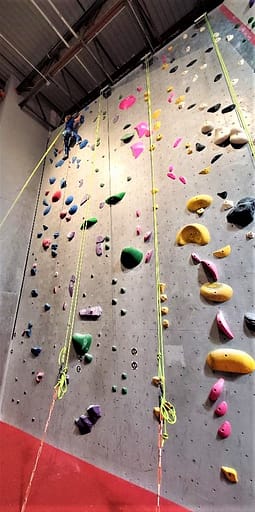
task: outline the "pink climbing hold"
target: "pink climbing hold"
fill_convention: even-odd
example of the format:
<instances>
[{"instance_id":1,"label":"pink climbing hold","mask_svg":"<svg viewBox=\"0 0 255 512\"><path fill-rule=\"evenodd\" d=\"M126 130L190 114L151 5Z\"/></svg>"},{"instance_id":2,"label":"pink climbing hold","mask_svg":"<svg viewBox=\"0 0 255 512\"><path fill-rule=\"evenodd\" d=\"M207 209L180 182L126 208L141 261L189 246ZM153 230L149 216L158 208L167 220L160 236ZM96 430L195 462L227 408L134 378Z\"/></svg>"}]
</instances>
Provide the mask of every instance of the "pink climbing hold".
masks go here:
<instances>
[{"instance_id":1,"label":"pink climbing hold","mask_svg":"<svg viewBox=\"0 0 255 512\"><path fill-rule=\"evenodd\" d=\"M218 275L218 271L216 265L212 262L208 260L201 260L201 263L203 267L210 275L213 279L215 281L217 281L219 277Z\"/></svg>"},{"instance_id":2,"label":"pink climbing hold","mask_svg":"<svg viewBox=\"0 0 255 512\"><path fill-rule=\"evenodd\" d=\"M140 210L136 210L136 216L138 219L141 215L141 211Z\"/></svg>"},{"instance_id":3,"label":"pink climbing hold","mask_svg":"<svg viewBox=\"0 0 255 512\"><path fill-rule=\"evenodd\" d=\"M139 157L139 155L143 152L145 148L143 143L141 142L137 142L139 143L136 143L131 146L131 150L133 155L135 159Z\"/></svg>"},{"instance_id":4,"label":"pink climbing hold","mask_svg":"<svg viewBox=\"0 0 255 512\"><path fill-rule=\"evenodd\" d=\"M209 399L212 401L216 401L222 392L224 387L224 382L225 382L223 378L220 378L211 388L209 395Z\"/></svg>"},{"instance_id":5,"label":"pink climbing hold","mask_svg":"<svg viewBox=\"0 0 255 512\"><path fill-rule=\"evenodd\" d=\"M136 125L134 129L135 129L139 137L140 138L144 136L149 137L150 133L150 132L149 128L148 123L144 122L140 122L140 123Z\"/></svg>"},{"instance_id":6,"label":"pink climbing hold","mask_svg":"<svg viewBox=\"0 0 255 512\"><path fill-rule=\"evenodd\" d=\"M152 249L148 251L145 256L145 263L149 263L151 260L153 253L153 249Z\"/></svg>"},{"instance_id":7,"label":"pink climbing hold","mask_svg":"<svg viewBox=\"0 0 255 512\"><path fill-rule=\"evenodd\" d=\"M141 226L137 226L136 229L136 234L138 237L141 233Z\"/></svg>"},{"instance_id":8,"label":"pink climbing hold","mask_svg":"<svg viewBox=\"0 0 255 512\"><path fill-rule=\"evenodd\" d=\"M182 140L182 138L180 137L178 137L173 144L173 148L174 148L178 147Z\"/></svg>"},{"instance_id":9,"label":"pink climbing hold","mask_svg":"<svg viewBox=\"0 0 255 512\"><path fill-rule=\"evenodd\" d=\"M174 167L171 163L168 168L168 169L171 173L174 169Z\"/></svg>"},{"instance_id":10,"label":"pink climbing hold","mask_svg":"<svg viewBox=\"0 0 255 512\"><path fill-rule=\"evenodd\" d=\"M70 242L74 237L75 235L75 231L72 231L67 234L67 238Z\"/></svg>"},{"instance_id":11,"label":"pink climbing hold","mask_svg":"<svg viewBox=\"0 0 255 512\"><path fill-rule=\"evenodd\" d=\"M224 333L227 337L229 339L233 339L234 337L234 336L224 317L222 312L220 311L219 311L216 316L216 319L217 325L220 331Z\"/></svg>"},{"instance_id":12,"label":"pink climbing hold","mask_svg":"<svg viewBox=\"0 0 255 512\"><path fill-rule=\"evenodd\" d=\"M52 195L52 202L57 202L61 197L61 192L62 191L58 190Z\"/></svg>"},{"instance_id":13,"label":"pink climbing hold","mask_svg":"<svg viewBox=\"0 0 255 512\"><path fill-rule=\"evenodd\" d=\"M172 172L168 172L167 175L170 179L175 180L176 179L176 175Z\"/></svg>"},{"instance_id":14,"label":"pink climbing hold","mask_svg":"<svg viewBox=\"0 0 255 512\"><path fill-rule=\"evenodd\" d=\"M187 179L183 176L179 176L179 181L184 184L188 183L187 182Z\"/></svg>"},{"instance_id":15,"label":"pink climbing hold","mask_svg":"<svg viewBox=\"0 0 255 512\"><path fill-rule=\"evenodd\" d=\"M45 239L43 239L42 244L42 245L44 249L48 249L50 247L51 243L51 239L47 238Z\"/></svg>"},{"instance_id":16,"label":"pink climbing hold","mask_svg":"<svg viewBox=\"0 0 255 512\"><path fill-rule=\"evenodd\" d=\"M218 416L221 416L225 415L228 409L228 405L226 401L222 401L217 407L215 410L215 414Z\"/></svg>"},{"instance_id":17,"label":"pink climbing hold","mask_svg":"<svg viewBox=\"0 0 255 512\"><path fill-rule=\"evenodd\" d=\"M173 101L174 93L173 91L172 91L169 96L167 101L170 103Z\"/></svg>"},{"instance_id":18,"label":"pink climbing hold","mask_svg":"<svg viewBox=\"0 0 255 512\"><path fill-rule=\"evenodd\" d=\"M229 421L226 421L219 427L218 431L218 435L222 438L226 438L230 436L232 432L232 430L231 423Z\"/></svg>"},{"instance_id":19,"label":"pink climbing hold","mask_svg":"<svg viewBox=\"0 0 255 512\"><path fill-rule=\"evenodd\" d=\"M142 87L140 86L138 86L136 90L138 91L136 92L141 92L142 91Z\"/></svg>"},{"instance_id":20,"label":"pink climbing hold","mask_svg":"<svg viewBox=\"0 0 255 512\"><path fill-rule=\"evenodd\" d=\"M39 383L42 379L44 375L44 372L43 371L39 371L36 376L36 382Z\"/></svg>"},{"instance_id":21,"label":"pink climbing hold","mask_svg":"<svg viewBox=\"0 0 255 512\"><path fill-rule=\"evenodd\" d=\"M123 99L119 104L119 109L124 110L126 110L132 106L136 101L136 97L132 95L130 95Z\"/></svg>"},{"instance_id":22,"label":"pink climbing hold","mask_svg":"<svg viewBox=\"0 0 255 512\"><path fill-rule=\"evenodd\" d=\"M144 235L144 242L149 242L151 239L152 235L152 231L147 231Z\"/></svg>"}]
</instances>

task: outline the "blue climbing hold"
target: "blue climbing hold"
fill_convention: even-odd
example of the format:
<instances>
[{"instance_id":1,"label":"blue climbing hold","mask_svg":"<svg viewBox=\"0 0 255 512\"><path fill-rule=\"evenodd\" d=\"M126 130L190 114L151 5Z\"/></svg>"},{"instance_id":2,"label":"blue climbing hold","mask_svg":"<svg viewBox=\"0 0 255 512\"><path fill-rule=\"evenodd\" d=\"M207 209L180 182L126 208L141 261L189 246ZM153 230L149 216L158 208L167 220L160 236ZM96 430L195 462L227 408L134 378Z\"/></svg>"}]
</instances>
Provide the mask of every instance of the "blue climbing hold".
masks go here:
<instances>
[{"instance_id":1,"label":"blue climbing hold","mask_svg":"<svg viewBox=\"0 0 255 512\"><path fill-rule=\"evenodd\" d=\"M41 354L42 348L40 347L35 346L37 347L33 347L31 348L31 352L35 357L39 356L40 352Z\"/></svg>"},{"instance_id":2,"label":"blue climbing hold","mask_svg":"<svg viewBox=\"0 0 255 512\"><path fill-rule=\"evenodd\" d=\"M81 115L80 118L80 124L83 124L85 120L85 119L84 115Z\"/></svg>"},{"instance_id":3,"label":"blue climbing hold","mask_svg":"<svg viewBox=\"0 0 255 512\"><path fill-rule=\"evenodd\" d=\"M62 189L66 187L67 185L67 183L65 178L62 178L60 182L60 188Z\"/></svg>"},{"instance_id":4,"label":"blue climbing hold","mask_svg":"<svg viewBox=\"0 0 255 512\"><path fill-rule=\"evenodd\" d=\"M57 250L58 246L58 244L52 244L51 247L52 250Z\"/></svg>"},{"instance_id":5,"label":"blue climbing hold","mask_svg":"<svg viewBox=\"0 0 255 512\"><path fill-rule=\"evenodd\" d=\"M38 239L42 237L42 233L37 233L37 237Z\"/></svg>"},{"instance_id":6,"label":"blue climbing hold","mask_svg":"<svg viewBox=\"0 0 255 512\"><path fill-rule=\"evenodd\" d=\"M88 141L89 140L85 139L79 143L79 144L80 149L82 149L86 147L88 143Z\"/></svg>"},{"instance_id":7,"label":"blue climbing hold","mask_svg":"<svg viewBox=\"0 0 255 512\"><path fill-rule=\"evenodd\" d=\"M71 206L69 210L69 214L72 215L74 215L76 212L78 208L78 206L74 204L74 205Z\"/></svg>"},{"instance_id":8,"label":"blue climbing hold","mask_svg":"<svg viewBox=\"0 0 255 512\"><path fill-rule=\"evenodd\" d=\"M49 179L49 183L52 184L54 184L56 180L56 178L54 177L50 177Z\"/></svg>"},{"instance_id":9,"label":"blue climbing hold","mask_svg":"<svg viewBox=\"0 0 255 512\"><path fill-rule=\"evenodd\" d=\"M50 212L51 208L50 204L48 207L46 207L43 213L44 217L45 216Z\"/></svg>"},{"instance_id":10,"label":"blue climbing hold","mask_svg":"<svg viewBox=\"0 0 255 512\"><path fill-rule=\"evenodd\" d=\"M73 199L74 199L72 195L70 195L66 198L65 203L66 205L70 205L72 203Z\"/></svg>"},{"instance_id":11,"label":"blue climbing hold","mask_svg":"<svg viewBox=\"0 0 255 512\"><path fill-rule=\"evenodd\" d=\"M43 205L47 207L48 205L49 207L49 204L45 198L43 200Z\"/></svg>"},{"instance_id":12,"label":"blue climbing hold","mask_svg":"<svg viewBox=\"0 0 255 512\"><path fill-rule=\"evenodd\" d=\"M72 158L72 164L74 164L77 158L78 157L74 156Z\"/></svg>"},{"instance_id":13,"label":"blue climbing hold","mask_svg":"<svg viewBox=\"0 0 255 512\"><path fill-rule=\"evenodd\" d=\"M55 165L55 167L60 167L64 164L65 160L62 159L58 161Z\"/></svg>"},{"instance_id":14,"label":"blue climbing hold","mask_svg":"<svg viewBox=\"0 0 255 512\"><path fill-rule=\"evenodd\" d=\"M55 232L53 236L54 236L54 239L58 238L60 234L59 232Z\"/></svg>"},{"instance_id":15,"label":"blue climbing hold","mask_svg":"<svg viewBox=\"0 0 255 512\"><path fill-rule=\"evenodd\" d=\"M51 158L49 159L51 164L53 163L53 159Z\"/></svg>"}]
</instances>

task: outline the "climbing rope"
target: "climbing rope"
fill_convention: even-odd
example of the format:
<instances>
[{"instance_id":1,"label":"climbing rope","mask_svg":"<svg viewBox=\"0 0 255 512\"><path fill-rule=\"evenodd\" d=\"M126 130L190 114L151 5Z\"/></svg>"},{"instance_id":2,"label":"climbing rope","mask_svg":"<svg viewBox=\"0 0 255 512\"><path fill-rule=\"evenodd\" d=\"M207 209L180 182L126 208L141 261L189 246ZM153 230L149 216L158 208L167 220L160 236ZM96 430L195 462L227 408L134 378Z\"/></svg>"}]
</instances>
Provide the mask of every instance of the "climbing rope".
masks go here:
<instances>
[{"instance_id":1,"label":"climbing rope","mask_svg":"<svg viewBox=\"0 0 255 512\"><path fill-rule=\"evenodd\" d=\"M37 469L45 441L51 418L56 401L64 396L67 391L67 378L72 337L72 332L74 324L78 298L82 267L85 245L86 221L84 221L81 240L77 262L76 275L77 279L75 284L74 291L71 303L64 344L59 354L58 362L60 366L57 381L57 383L54 388L52 400L42 436L40 442L35 461L26 490L20 512L25 512L30 494L33 482ZM98 108L98 115L97 117L95 143L97 141L101 116L101 96L100 96ZM91 164L94 167L95 155ZM51 147L53 146L57 139L57 137L52 144Z\"/></svg>"},{"instance_id":2,"label":"climbing rope","mask_svg":"<svg viewBox=\"0 0 255 512\"><path fill-rule=\"evenodd\" d=\"M176 421L176 412L174 406L167 400L166 395L165 370L164 345L164 339L161 312L161 302L160 297L161 293L160 270L158 236L157 208L156 199L156 187L155 170L153 156L153 149L154 149L152 133L152 118L151 97L149 63L147 56L145 60L146 76L146 85L148 112L149 127L150 155L151 182L152 184L152 199L153 217L154 239L155 267L156 295L157 332L158 344L158 351L157 355L158 369L158 375L160 383L160 389L161 393L160 400L159 431L158 438L158 475L157 498L157 512L160 512L160 503L161 487L162 471L161 467L162 455L162 449L164 444L164 440L168 440L167 424L174 424Z\"/></svg>"},{"instance_id":3,"label":"climbing rope","mask_svg":"<svg viewBox=\"0 0 255 512\"><path fill-rule=\"evenodd\" d=\"M30 175L25 182L23 186L17 195L15 199L5 215L1 221L0 226L0 230L17 203L23 193L29 184L31 180L40 166L43 161L46 157L52 148L55 144L59 137L62 132L62 128L56 136L52 142L48 147L45 152L36 165Z\"/></svg>"},{"instance_id":4,"label":"climbing rope","mask_svg":"<svg viewBox=\"0 0 255 512\"><path fill-rule=\"evenodd\" d=\"M252 156L255 157L255 146L250 132L244 117L234 88L232 82L226 65L220 50L207 15L206 15L205 19L208 30L217 56L223 72L227 86L228 86L229 92L232 99L233 104L235 104L237 116L242 127L248 139L248 143L251 151Z\"/></svg>"}]
</instances>

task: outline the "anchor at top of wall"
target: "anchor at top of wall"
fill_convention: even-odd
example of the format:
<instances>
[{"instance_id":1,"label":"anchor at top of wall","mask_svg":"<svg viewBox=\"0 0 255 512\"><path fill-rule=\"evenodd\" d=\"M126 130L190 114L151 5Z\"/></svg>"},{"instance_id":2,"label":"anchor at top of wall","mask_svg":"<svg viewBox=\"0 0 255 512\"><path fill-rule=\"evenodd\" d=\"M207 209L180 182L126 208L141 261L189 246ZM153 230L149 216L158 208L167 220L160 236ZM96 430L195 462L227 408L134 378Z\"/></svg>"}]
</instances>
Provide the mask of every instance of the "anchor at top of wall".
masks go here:
<instances>
[{"instance_id":1,"label":"anchor at top of wall","mask_svg":"<svg viewBox=\"0 0 255 512\"><path fill-rule=\"evenodd\" d=\"M112 90L110 85L107 85L107 86L102 89L101 88L101 93L104 98L106 99L110 97L112 93Z\"/></svg>"},{"instance_id":2,"label":"anchor at top of wall","mask_svg":"<svg viewBox=\"0 0 255 512\"><path fill-rule=\"evenodd\" d=\"M143 69L147 68L146 67L146 63L148 63L149 67L153 64L153 54L150 52L146 54L141 58L142 68Z\"/></svg>"}]
</instances>

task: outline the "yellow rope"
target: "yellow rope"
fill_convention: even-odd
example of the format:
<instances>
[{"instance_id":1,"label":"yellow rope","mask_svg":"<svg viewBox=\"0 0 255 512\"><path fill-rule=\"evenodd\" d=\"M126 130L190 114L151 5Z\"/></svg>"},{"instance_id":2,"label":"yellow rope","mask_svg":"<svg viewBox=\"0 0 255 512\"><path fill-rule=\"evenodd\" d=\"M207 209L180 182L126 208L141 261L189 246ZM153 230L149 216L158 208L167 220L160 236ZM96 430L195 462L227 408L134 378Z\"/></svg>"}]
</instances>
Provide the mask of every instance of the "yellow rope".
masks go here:
<instances>
[{"instance_id":1,"label":"yellow rope","mask_svg":"<svg viewBox=\"0 0 255 512\"><path fill-rule=\"evenodd\" d=\"M87 233L86 226L86 220L83 227L75 274L76 280L74 284L74 288L69 314L64 344L59 353L58 364L59 362L59 373L55 389L56 390L58 399L62 399L67 391L67 378L69 362L73 331L78 300L80 285L83 262L84 258L86 234ZM97 146L96 142L98 139L99 129L101 117L101 103L102 97L100 96L99 100L95 136L95 149ZM85 218L89 216L90 201L88 201L86 205L85 214ZM94 157L91 163L91 171L90 178L92 177L96 149L93 153Z\"/></svg>"},{"instance_id":2,"label":"yellow rope","mask_svg":"<svg viewBox=\"0 0 255 512\"><path fill-rule=\"evenodd\" d=\"M217 56L223 72L227 86L228 86L229 92L233 102L236 106L236 110L237 116L242 127L246 134L248 139L248 143L253 157L255 157L255 146L251 134L249 130L241 109L235 90L231 81L229 73L221 53L217 42L214 35L211 25L207 16L206 17L206 24Z\"/></svg>"},{"instance_id":3,"label":"yellow rope","mask_svg":"<svg viewBox=\"0 0 255 512\"><path fill-rule=\"evenodd\" d=\"M25 182L23 186L16 197L9 209L3 218L0 224L0 231L4 224L12 210L13 210L18 201L28 185L38 169L43 161L50 151L55 144L57 140L62 132L62 128L47 149L34 168L32 172Z\"/></svg>"},{"instance_id":4,"label":"yellow rope","mask_svg":"<svg viewBox=\"0 0 255 512\"><path fill-rule=\"evenodd\" d=\"M166 396L165 369L164 346L164 338L162 325L160 293L160 266L159 257L158 234L157 212L156 197L156 185L154 164L153 155L152 123L151 94L150 86L149 63L147 57L145 61L146 67L146 79L148 114L150 138L150 160L151 174L152 192L153 214L154 242L155 264L156 296L157 326L158 348L158 353L157 357L158 361L158 377L160 378L161 386L161 392L162 394L160 404L160 416L163 423L163 439L168 439L167 424L174 424L176 421L176 412L174 406L167 401Z\"/></svg>"}]
</instances>

